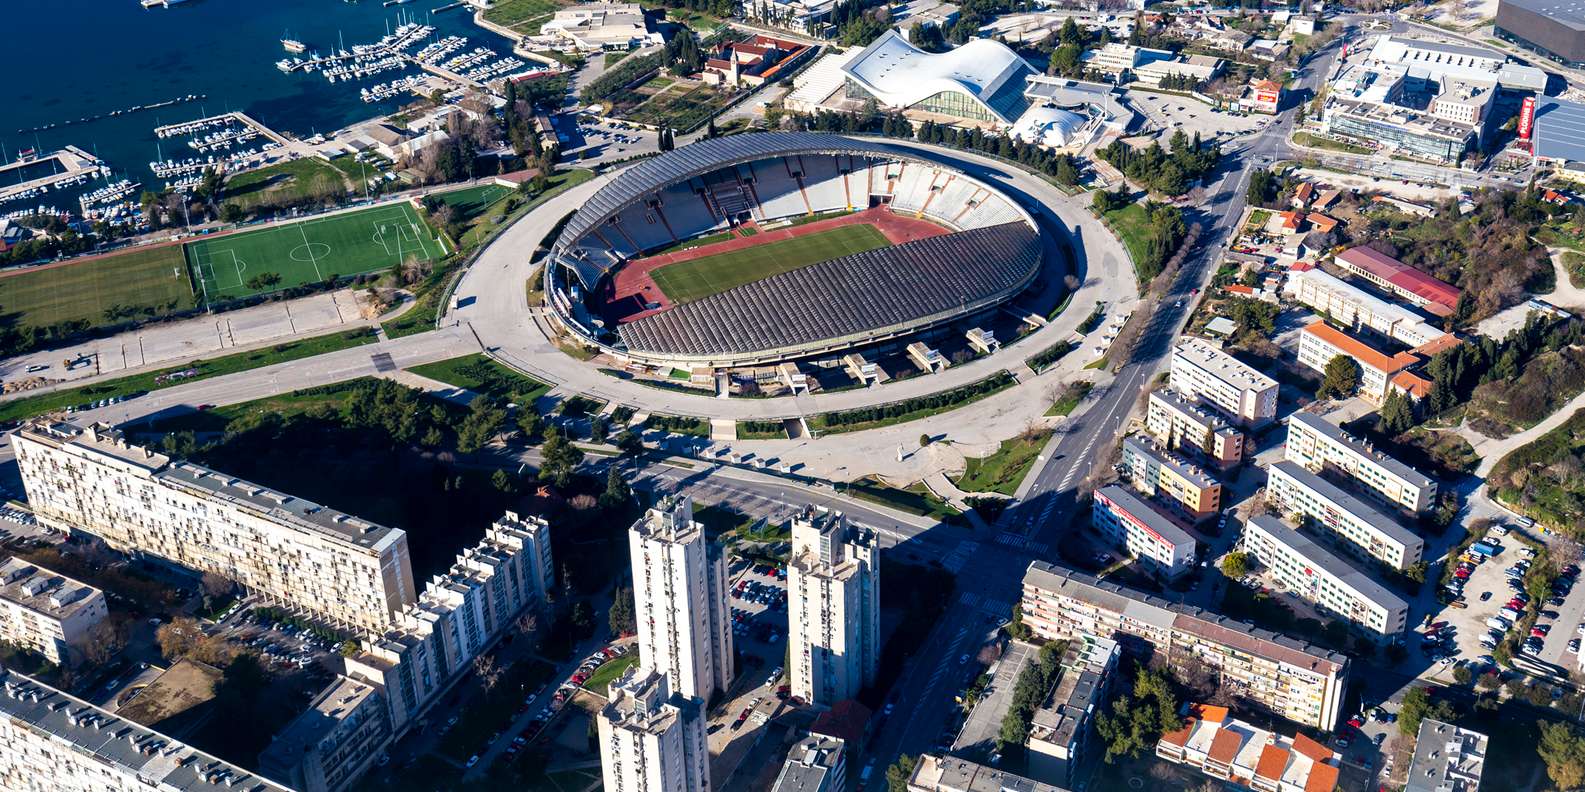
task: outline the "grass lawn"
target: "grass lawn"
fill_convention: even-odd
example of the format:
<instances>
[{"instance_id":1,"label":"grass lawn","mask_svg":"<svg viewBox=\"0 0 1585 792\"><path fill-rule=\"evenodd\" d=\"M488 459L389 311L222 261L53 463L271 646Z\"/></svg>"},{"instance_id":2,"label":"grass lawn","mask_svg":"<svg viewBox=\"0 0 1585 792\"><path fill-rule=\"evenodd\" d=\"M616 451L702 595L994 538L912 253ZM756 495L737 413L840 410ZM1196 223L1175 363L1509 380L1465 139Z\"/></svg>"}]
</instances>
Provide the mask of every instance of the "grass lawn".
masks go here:
<instances>
[{"instance_id":1,"label":"grass lawn","mask_svg":"<svg viewBox=\"0 0 1585 792\"><path fill-rule=\"evenodd\" d=\"M246 209L273 202L301 200L317 193L330 194L346 188L347 184L340 169L315 157L304 157L240 173L225 182L222 203L234 203Z\"/></svg>"},{"instance_id":2,"label":"grass lawn","mask_svg":"<svg viewBox=\"0 0 1585 792\"><path fill-rule=\"evenodd\" d=\"M362 195L365 180L380 177L391 169L392 163L382 158L377 158L361 161L350 155L343 155L329 160L329 164L340 172L355 186L351 192Z\"/></svg>"},{"instance_id":3,"label":"grass lawn","mask_svg":"<svg viewBox=\"0 0 1585 792\"><path fill-rule=\"evenodd\" d=\"M918 397L898 405L888 405L883 408L862 408L842 413L824 413L805 419L813 432L825 434L860 431L903 423L956 409L992 395L1017 383L1008 372L1003 371L974 383L924 397Z\"/></svg>"},{"instance_id":4,"label":"grass lawn","mask_svg":"<svg viewBox=\"0 0 1585 792\"><path fill-rule=\"evenodd\" d=\"M40 327L67 321L86 321L91 326L112 323L135 317L158 316L196 307L197 301L179 244L156 247L141 247L99 258L58 266L21 269L0 277L0 322Z\"/></svg>"},{"instance_id":5,"label":"grass lawn","mask_svg":"<svg viewBox=\"0 0 1585 792\"><path fill-rule=\"evenodd\" d=\"M483 18L490 22L537 34L537 25L531 32L524 23L550 16L564 4L554 0L498 0L483 13Z\"/></svg>"},{"instance_id":6,"label":"grass lawn","mask_svg":"<svg viewBox=\"0 0 1585 792\"><path fill-rule=\"evenodd\" d=\"M457 218L465 222L472 220L483 214L484 210L506 196L512 194L515 190L493 183L489 183L438 194L433 196L453 209Z\"/></svg>"},{"instance_id":7,"label":"grass lawn","mask_svg":"<svg viewBox=\"0 0 1585 792\"><path fill-rule=\"evenodd\" d=\"M15 420L69 407L82 405L105 398L155 390L208 378L319 355L375 342L373 330L363 329L324 335L196 362L189 366L178 366L70 389L55 391L0 403L0 421ZM170 378L171 374L189 370L194 372L184 377Z\"/></svg>"},{"instance_id":8,"label":"grass lawn","mask_svg":"<svg viewBox=\"0 0 1585 792\"><path fill-rule=\"evenodd\" d=\"M853 253L887 247L890 243L878 229L869 225L850 225L822 232L669 265L653 271L652 278L673 303L689 302L774 275Z\"/></svg>"},{"instance_id":9,"label":"grass lawn","mask_svg":"<svg viewBox=\"0 0 1585 792\"><path fill-rule=\"evenodd\" d=\"M1049 432L1040 432L1030 437L1020 436L1004 441L996 453L986 457L968 459L964 474L954 483L966 492L996 492L1010 496L1014 495L1020 483L1032 467L1049 436Z\"/></svg>"},{"instance_id":10,"label":"grass lawn","mask_svg":"<svg viewBox=\"0 0 1585 792\"><path fill-rule=\"evenodd\" d=\"M1297 145L1354 154L1367 155L1373 152L1369 148L1317 136L1304 132L1296 132L1293 136L1293 142Z\"/></svg>"},{"instance_id":11,"label":"grass lawn","mask_svg":"<svg viewBox=\"0 0 1585 792\"><path fill-rule=\"evenodd\" d=\"M283 418L323 409L339 410L349 403L355 394L353 385L365 377L322 388L314 388L266 397L257 400L230 405L218 406L206 411L185 413L165 418L153 419L136 425L136 430L162 434L181 431L222 432L233 419L252 414L274 414Z\"/></svg>"},{"instance_id":12,"label":"grass lawn","mask_svg":"<svg viewBox=\"0 0 1585 792\"><path fill-rule=\"evenodd\" d=\"M1069 416L1092 388L1092 384L1086 381L1076 381L1068 386L1045 415L1052 416Z\"/></svg>"},{"instance_id":13,"label":"grass lawn","mask_svg":"<svg viewBox=\"0 0 1585 792\"><path fill-rule=\"evenodd\" d=\"M446 251L410 204L403 202L189 243L186 254L207 300L243 297L325 280L332 277L381 271L410 258L437 262Z\"/></svg>"},{"instance_id":14,"label":"grass lawn","mask_svg":"<svg viewBox=\"0 0 1585 792\"><path fill-rule=\"evenodd\" d=\"M629 668L636 664L638 659L636 651L631 651L627 654L620 656L607 662L599 667L585 682L583 688L604 696L608 696L609 686L615 681Z\"/></svg>"},{"instance_id":15,"label":"grass lawn","mask_svg":"<svg viewBox=\"0 0 1585 792\"><path fill-rule=\"evenodd\" d=\"M1146 212L1142 204L1134 203L1107 213L1104 218L1127 248L1136 268L1136 277L1139 277L1138 263L1146 260L1148 253L1148 239L1150 234Z\"/></svg>"},{"instance_id":16,"label":"grass lawn","mask_svg":"<svg viewBox=\"0 0 1585 792\"><path fill-rule=\"evenodd\" d=\"M837 486L840 493L879 504L902 511L943 521L955 521L961 518L961 513L949 504L934 495L921 483L916 483L905 489L896 488L872 478L865 478Z\"/></svg>"},{"instance_id":17,"label":"grass lawn","mask_svg":"<svg viewBox=\"0 0 1585 792\"><path fill-rule=\"evenodd\" d=\"M532 405L535 400L550 390L551 386L519 373L481 353L477 353L417 366L407 369L415 374L480 393L495 399L511 401L524 405Z\"/></svg>"}]
</instances>

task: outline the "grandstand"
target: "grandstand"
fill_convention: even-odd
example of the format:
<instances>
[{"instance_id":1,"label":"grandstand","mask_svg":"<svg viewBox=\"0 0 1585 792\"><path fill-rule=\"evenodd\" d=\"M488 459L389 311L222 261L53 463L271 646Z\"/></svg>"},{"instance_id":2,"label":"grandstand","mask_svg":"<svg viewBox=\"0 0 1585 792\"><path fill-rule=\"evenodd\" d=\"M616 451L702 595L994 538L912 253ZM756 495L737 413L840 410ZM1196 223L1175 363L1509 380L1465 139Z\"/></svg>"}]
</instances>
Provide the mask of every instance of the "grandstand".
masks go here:
<instances>
[{"instance_id":1,"label":"grandstand","mask_svg":"<svg viewBox=\"0 0 1585 792\"><path fill-rule=\"evenodd\" d=\"M901 336L985 310L1011 298L1033 281L1042 257L1038 226L1025 210L993 187L887 142L827 134L772 132L704 140L631 167L597 192L574 214L552 246L545 298L559 322L581 339L624 359L657 364L729 366L783 360ZM891 244L792 269L767 269L763 276L725 264L723 285L689 294L687 305L674 305L648 281L648 272L688 257L670 252L692 245L700 256L766 244L787 244L787 236L822 232L834 223L875 224Z\"/></svg>"}]
</instances>

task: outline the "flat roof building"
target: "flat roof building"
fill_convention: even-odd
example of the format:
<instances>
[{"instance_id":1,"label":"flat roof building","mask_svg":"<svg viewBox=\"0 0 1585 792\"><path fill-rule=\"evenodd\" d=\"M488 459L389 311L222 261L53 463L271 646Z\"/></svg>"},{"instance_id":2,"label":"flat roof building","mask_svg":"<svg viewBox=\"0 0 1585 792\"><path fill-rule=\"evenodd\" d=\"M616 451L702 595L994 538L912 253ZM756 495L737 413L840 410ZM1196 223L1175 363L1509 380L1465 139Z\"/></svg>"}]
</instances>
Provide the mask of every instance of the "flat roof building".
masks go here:
<instances>
[{"instance_id":1,"label":"flat roof building","mask_svg":"<svg viewBox=\"0 0 1585 792\"><path fill-rule=\"evenodd\" d=\"M1149 436L1133 435L1124 439L1122 446L1122 464L1124 471L1136 489L1163 502L1191 522L1204 520L1220 513L1222 484L1204 470L1156 444Z\"/></svg>"},{"instance_id":2,"label":"flat roof building","mask_svg":"<svg viewBox=\"0 0 1585 792\"><path fill-rule=\"evenodd\" d=\"M0 668L0 754L0 788L11 790L50 790L54 792L147 792L151 790L179 790L183 792L293 792L252 772L195 749L175 739L125 719L22 674Z\"/></svg>"},{"instance_id":3,"label":"flat roof building","mask_svg":"<svg viewBox=\"0 0 1585 792\"><path fill-rule=\"evenodd\" d=\"M998 768L983 765L964 759L947 755L921 754L916 762L914 771L906 786L907 792L1067 792L1063 788L1017 775Z\"/></svg>"},{"instance_id":4,"label":"flat roof building","mask_svg":"<svg viewBox=\"0 0 1585 792\"><path fill-rule=\"evenodd\" d=\"M1093 728L1092 718L1105 699L1122 651L1115 640L1086 634L1070 642L1058 662L1059 675L1054 685L1032 716L1025 745L1028 757L1027 770L1032 778L1066 787L1074 786L1076 770L1083 765L1088 741Z\"/></svg>"},{"instance_id":5,"label":"flat roof building","mask_svg":"<svg viewBox=\"0 0 1585 792\"><path fill-rule=\"evenodd\" d=\"M1232 426L1218 414L1178 394L1169 388L1161 388L1150 393L1147 406L1146 431L1165 447L1194 456L1222 470L1229 469L1242 461L1245 440L1242 432Z\"/></svg>"},{"instance_id":6,"label":"flat roof building","mask_svg":"<svg viewBox=\"0 0 1585 792\"><path fill-rule=\"evenodd\" d=\"M1257 515L1248 522L1241 540L1243 547L1260 561L1283 587L1323 610L1340 617L1375 640L1385 642L1395 640L1407 626L1408 604L1363 572L1281 521L1268 515Z\"/></svg>"},{"instance_id":7,"label":"flat roof building","mask_svg":"<svg viewBox=\"0 0 1585 792\"><path fill-rule=\"evenodd\" d=\"M605 789L659 792L708 792L712 789L702 701L670 692L666 675L642 666L634 666L610 686L610 701L595 714L603 779Z\"/></svg>"},{"instance_id":8,"label":"flat roof building","mask_svg":"<svg viewBox=\"0 0 1585 792\"><path fill-rule=\"evenodd\" d=\"M790 559L788 565L788 636L791 664L789 671L791 694L811 704L828 706L853 697L875 680L880 650L878 536L871 530L850 524L843 513L808 506L792 519Z\"/></svg>"},{"instance_id":9,"label":"flat roof building","mask_svg":"<svg viewBox=\"0 0 1585 792\"><path fill-rule=\"evenodd\" d=\"M127 443L122 432L100 424L88 426L38 421L13 433L18 465L30 505L42 523L63 531L92 534L116 550L161 559L192 570L216 573L274 601L293 605L333 624L381 630L416 597L406 534L276 490Z\"/></svg>"},{"instance_id":10,"label":"flat roof building","mask_svg":"<svg viewBox=\"0 0 1585 792\"><path fill-rule=\"evenodd\" d=\"M1421 722L1404 792L1476 792L1480 787L1488 745L1488 736L1431 718L1424 718Z\"/></svg>"},{"instance_id":11,"label":"flat roof building","mask_svg":"<svg viewBox=\"0 0 1585 792\"><path fill-rule=\"evenodd\" d=\"M351 787L374 762L392 736L386 707L376 686L345 676L339 676L314 698L307 709L277 734L259 759L260 772L289 784L301 792L337 792Z\"/></svg>"},{"instance_id":12,"label":"flat roof building","mask_svg":"<svg viewBox=\"0 0 1585 792\"><path fill-rule=\"evenodd\" d=\"M667 675L669 687L680 694L709 701L718 691L728 690L734 677L734 649L724 558L720 549L707 540L705 527L694 519L692 500L684 495L667 495L629 528L635 616L640 654L646 664Z\"/></svg>"},{"instance_id":13,"label":"flat roof building","mask_svg":"<svg viewBox=\"0 0 1585 792\"><path fill-rule=\"evenodd\" d=\"M1268 468L1267 498L1287 514L1296 514L1326 528L1353 552L1379 560L1399 572L1421 561L1424 547L1423 540L1396 520L1323 478L1290 461L1281 461Z\"/></svg>"},{"instance_id":14,"label":"flat roof building","mask_svg":"<svg viewBox=\"0 0 1585 792\"><path fill-rule=\"evenodd\" d=\"M1585 162L1585 104L1561 100L1549 97L1537 97L1531 142L1533 155L1536 160L1566 167L1572 162L1574 169L1578 169L1580 163Z\"/></svg>"},{"instance_id":15,"label":"flat roof building","mask_svg":"<svg viewBox=\"0 0 1585 792\"><path fill-rule=\"evenodd\" d=\"M1241 425L1255 427L1267 425L1275 419L1279 384L1275 380L1241 362L1206 339L1189 336L1178 341L1171 358L1170 383L1174 390L1188 398L1196 398L1224 412Z\"/></svg>"},{"instance_id":16,"label":"flat roof building","mask_svg":"<svg viewBox=\"0 0 1585 792\"><path fill-rule=\"evenodd\" d=\"M779 774L771 788L771 792L844 792L847 771L845 761L845 741L836 737L818 734L809 734L792 746Z\"/></svg>"},{"instance_id":17,"label":"flat roof building","mask_svg":"<svg viewBox=\"0 0 1585 792\"><path fill-rule=\"evenodd\" d=\"M1494 32L1497 37L1511 41L1551 59L1576 68L1585 66L1585 8L1570 0L1500 0L1496 14Z\"/></svg>"},{"instance_id":18,"label":"flat roof building","mask_svg":"<svg viewBox=\"0 0 1585 792\"><path fill-rule=\"evenodd\" d=\"M1192 767L1215 779L1232 782L1259 792L1330 792L1338 788L1342 755L1301 733L1288 737L1264 730L1231 717L1226 707L1191 703L1189 716L1180 728L1165 733L1157 742L1155 752L1157 757L1173 763Z\"/></svg>"},{"instance_id":19,"label":"flat roof building","mask_svg":"<svg viewBox=\"0 0 1585 792\"><path fill-rule=\"evenodd\" d=\"M653 29L639 3L586 3L554 11L552 20L543 24L539 31L542 36L551 38L557 46L571 50L590 52L606 50L626 50L637 47L663 43L662 35Z\"/></svg>"},{"instance_id":20,"label":"flat roof building","mask_svg":"<svg viewBox=\"0 0 1585 792\"><path fill-rule=\"evenodd\" d=\"M1118 549L1135 558L1152 573L1170 579L1178 576L1192 568L1197 544L1193 536L1164 513L1128 488L1113 484L1096 491L1092 515L1092 527Z\"/></svg>"},{"instance_id":21,"label":"flat roof building","mask_svg":"<svg viewBox=\"0 0 1585 792\"><path fill-rule=\"evenodd\" d=\"M1086 634L1117 639L1126 651L1137 656L1155 653L1169 663L1199 660L1218 674L1221 684L1293 722L1331 731L1340 719L1349 668L1347 656L1196 607L1168 600L1041 561L1030 563L1023 581L1021 613L1035 636L1045 640L1070 639Z\"/></svg>"},{"instance_id":22,"label":"flat roof building","mask_svg":"<svg viewBox=\"0 0 1585 792\"><path fill-rule=\"evenodd\" d=\"M1285 459L1299 463L1312 472L1318 473L1328 469L1340 472L1362 485L1375 497L1413 513L1422 513L1435 505L1438 490L1436 481L1411 467L1373 448L1370 444L1350 435L1337 425L1321 416L1301 411L1293 414L1288 420L1288 433L1285 445Z\"/></svg>"},{"instance_id":23,"label":"flat roof building","mask_svg":"<svg viewBox=\"0 0 1585 792\"><path fill-rule=\"evenodd\" d=\"M12 556L0 565L0 641L37 652L50 662L60 666L72 665L82 659L84 650L92 640L92 630L108 618L108 607L103 591Z\"/></svg>"},{"instance_id":24,"label":"flat roof building","mask_svg":"<svg viewBox=\"0 0 1585 792\"><path fill-rule=\"evenodd\" d=\"M1300 303L1330 316L1332 321L1351 328L1363 327L1414 348L1439 339L1446 333L1409 309L1382 299L1319 268L1291 272L1285 287Z\"/></svg>"}]
</instances>

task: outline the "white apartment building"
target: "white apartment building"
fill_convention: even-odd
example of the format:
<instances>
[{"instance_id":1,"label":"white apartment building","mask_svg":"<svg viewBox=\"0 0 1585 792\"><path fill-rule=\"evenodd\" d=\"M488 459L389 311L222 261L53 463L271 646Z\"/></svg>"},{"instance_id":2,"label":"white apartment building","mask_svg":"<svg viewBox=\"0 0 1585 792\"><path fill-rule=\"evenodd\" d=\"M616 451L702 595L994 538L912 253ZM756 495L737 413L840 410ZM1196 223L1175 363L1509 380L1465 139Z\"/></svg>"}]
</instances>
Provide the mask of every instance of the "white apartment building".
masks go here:
<instances>
[{"instance_id":1,"label":"white apartment building","mask_svg":"<svg viewBox=\"0 0 1585 792\"><path fill-rule=\"evenodd\" d=\"M845 759L846 742L838 737L810 733L793 745L770 792L844 792L847 770Z\"/></svg>"},{"instance_id":2,"label":"white apartment building","mask_svg":"<svg viewBox=\"0 0 1585 792\"><path fill-rule=\"evenodd\" d=\"M1489 740L1487 735L1431 718L1424 718L1420 725L1404 792L1476 792L1480 789Z\"/></svg>"},{"instance_id":3,"label":"white apartment building","mask_svg":"<svg viewBox=\"0 0 1585 792\"><path fill-rule=\"evenodd\" d=\"M1150 392L1146 420L1146 431L1168 448L1192 454L1223 470L1233 467L1241 462L1245 442L1243 433L1229 424L1220 416L1179 395L1168 387Z\"/></svg>"},{"instance_id":4,"label":"white apartment building","mask_svg":"<svg viewBox=\"0 0 1585 792\"><path fill-rule=\"evenodd\" d=\"M1406 307L1387 301L1320 269L1310 269L1290 273L1285 290L1292 292L1298 302L1331 317L1332 321L1353 328L1363 327L1411 347L1417 347L1442 338L1446 333Z\"/></svg>"},{"instance_id":5,"label":"white apartment building","mask_svg":"<svg viewBox=\"0 0 1585 792\"><path fill-rule=\"evenodd\" d=\"M1335 424L1320 416L1305 412L1296 412L1288 420L1288 433L1285 448L1285 459L1299 464L1314 473L1329 469L1340 472L1362 485L1368 492L1386 502L1414 513L1422 513L1435 505L1438 491L1436 481L1405 464L1374 449L1371 445L1348 434Z\"/></svg>"},{"instance_id":6,"label":"white apartment building","mask_svg":"<svg viewBox=\"0 0 1585 792\"><path fill-rule=\"evenodd\" d=\"M415 597L406 533L372 523L321 505L127 443L121 433L101 424L84 428L68 423L34 422L13 433L17 462L31 508L42 523L60 530L95 535L115 550L161 559L189 569L219 574L266 598L299 607L333 624L381 630Z\"/></svg>"},{"instance_id":7,"label":"white apartment building","mask_svg":"<svg viewBox=\"0 0 1585 792\"><path fill-rule=\"evenodd\" d=\"M629 538L640 662L667 675L669 687L684 696L709 700L717 691L727 691L733 678L733 643L724 560L718 548L711 547L703 525L693 520L692 500L685 496L665 496L629 529Z\"/></svg>"},{"instance_id":8,"label":"white apartment building","mask_svg":"<svg viewBox=\"0 0 1585 792\"><path fill-rule=\"evenodd\" d=\"M1278 386L1275 380L1244 364L1206 339L1190 336L1179 340L1171 357L1170 386L1181 395L1191 399L1196 398L1224 412L1241 425L1255 427L1263 426L1275 420Z\"/></svg>"},{"instance_id":9,"label":"white apartment building","mask_svg":"<svg viewBox=\"0 0 1585 792\"><path fill-rule=\"evenodd\" d=\"M1424 544L1421 538L1392 518L1319 476L1286 459L1268 468L1267 499L1286 514L1296 514L1322 526L1356 552L1379 560L1396 570L1404 570L1421 560Z\"/></svg>"},{"instance_id":10,"label":"white apartment building","mask_svg":"<svg viewBox=\"0 0 1585 792\"><path fill-rule=\"evenodd\" d=\"M791 694L814 705L827 706L851 698L874 681L879 655L879 548L877 536L872 531L851 526L843 513L810 507L793 518L788 579L790 678Z\"/></svg>"},{"instance_id":11,"label":"white apartment building","mask_svg":"<svg viewBox=\"0 0 1585 792\"><path fill-rule=\"evenodd\" d=\"M1281 521L1268 515L1257 515L1247 523L1242 539L1243 547L1264 565L1281 586L1322 609L1341 618L1378 641L1388 642L1396 639L1407 627L1408 604L1364 573Z\"/></svg>"},{"instance_id":12,"label":"white apartment building","mask_svg":"<svg viewBox=\"0 0 1585 792\"><path fill-rule=\"evenodd\" d=\"M259 758L260 772L301 792L339 792L352 786L375 761L391 737L387 708L377 687L346 676L339 676L314 698L307 709L279 732Z\"/></svg>"},{"instance_id":13,"label":"white apartment building","mask_svg":"<svg viewBox=\"0 0 1585 792\"><path fill-rule=\"evenodd\" d=\"M0 764L0 789L16 792L144 792L174 790L185 792L293 792L252 772L195 749L175 739L120 717L29 677L0 668Z\"/></svg>"},{"instance_id":14,"label":"white apartment building","mask_svg":"<svg viewBox=\"0 0 1585 792\"><path fill-rule=\"evenodd\" d=\"M1119 548L1140 561L1153 572L1167 578L1174 578L1193 567L1196 542L1193 536L1128 488L1113 484L1095 492L1092 513L1092 527L1109 541L1113 547Z\"/></svg>"},{"instance_id":15,"label":"white apartment building","mask_svg":"<svg viewBox=\"0 0 1585 792\"><path fill-rule=\"evenodd\" d=\"M1152 651L1170 663L1197 659L1216 671L1222 684L1289 720L1330 732L1340 719L1349 668L1347 656L1188 605L1172 602L1041 561L1031 562L1024 578L1021 611L1024 623L1042 640L1071 639L1086 635L1114 638L1135 656Z\"/></svg>"},{"instance_id":16,"label":"white apartment building","mask_svg":"<svg viewBox=\"0 0 1585 792\"><path fill-rule=\"evenodd\" d=\"M666 674L637 665L610 686L609 702L596 715L604 788L616 792L710 792L709 756L704 723L704 702L669 691Z\"/></svg>"},{"instance_id":17,"label":"white apartment building","mask_svg":"<svg viewBox=\"0 0 1585 792\"><path fill-rule=\"evenodd\" d=\"M548 590L554 581L549 524L541 518L506 513L487 532L480 544L461 553L448 573L434 577L418 601L404 610L392 626L365 639L359 653L346 659L346 674L381 687L393 736L401 736L450 682L470 668L474 657L484 651L508 630L514 629L517 616L530 609L544 609Z\"/></svg>"},{"instance_id":18,"label":"white apartment building","mask_svg":"<svg viewBox=\"0 0 1585 792\"><path fill-rule=\"evenodd\" d=\"M102 592L96 588L13 557L0 564L0 640L37 652L52 663L61 666L71 665L81 659L83 650L91 638L90 631L108 617L107 601Z\"/></svg>"},{"instance_id":19,"label":"white apartment building","mask_svg":"<svg viewBox=\"0 0 1585 792\"><path fill-rule=\"evenodd\" d=\"M1052 688L1032 715L1025 746L1027 753L1027 769L1031 776L1067 787L1075 786L1075 771L1083 765L1095 714L1105 700L1121 655L1121 649L1115 640L1086 634L1070 642L1059 661L1060 674Z\"/></svg>"}]
</instances>

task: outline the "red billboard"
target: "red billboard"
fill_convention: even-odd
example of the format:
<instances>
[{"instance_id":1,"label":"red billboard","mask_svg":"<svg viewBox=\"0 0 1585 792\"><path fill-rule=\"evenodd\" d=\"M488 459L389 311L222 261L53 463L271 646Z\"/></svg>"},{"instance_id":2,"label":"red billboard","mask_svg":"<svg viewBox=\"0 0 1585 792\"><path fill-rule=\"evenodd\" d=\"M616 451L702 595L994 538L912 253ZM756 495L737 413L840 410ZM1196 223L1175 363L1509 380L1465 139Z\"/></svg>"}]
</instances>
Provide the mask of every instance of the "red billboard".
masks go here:
<instances>
[{"instance_id":1,"label":"red billboard","mask_svg":"<svg viewBox=\"0 0 1585 792\"><path fill-rule=\"evenodd\" d=\"M1518 134L1520 139L1528 141L1531 137L1535 110L1535 97L1526 97L1523 101L1518 122Z\"/></svg>"}]
</instances>

